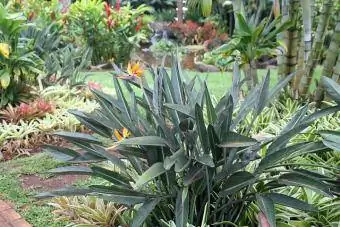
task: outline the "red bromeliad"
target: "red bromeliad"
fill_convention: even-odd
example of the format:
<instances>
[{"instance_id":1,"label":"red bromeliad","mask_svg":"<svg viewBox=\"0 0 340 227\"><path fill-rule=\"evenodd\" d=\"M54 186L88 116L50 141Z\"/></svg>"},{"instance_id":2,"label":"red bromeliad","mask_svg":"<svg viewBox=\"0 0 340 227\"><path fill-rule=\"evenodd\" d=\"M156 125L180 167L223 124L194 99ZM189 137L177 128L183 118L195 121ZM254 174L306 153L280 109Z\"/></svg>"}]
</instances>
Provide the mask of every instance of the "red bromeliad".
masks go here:
<instances>
[{"instance_id":1,"label":"red bromeliad","mask_svg":"<svg viewBox=\"0 0 340 227\"><path fill-rule=\"evenodd\" d=\"M111 14L111 10L110 5L106 2L105 1L104 5L107 18L109 18Z\"/></svg>"},{"instance_id":2,"label":"red bromeliad","mask_svg":"<svg viewBox=\"0 0 340 227\"><path fill-rule=\"evenodd\" d=\"M116 2L115 7L116 11L120 11L120 0L116 0Z\"/></svg>"},{"instance_id":3,"label":"red bromeliad","mask_svg":"<svg viewBox=\"0 0 340 227\"><path fill-rule=\"evenodd\" d=\"M107 25L108 29L112 28L113 24L114 24L110 16L111 16L111 9L110 5L106 2L104 4L107 20Z\"/></svg>"},{"instance_id":4,"label":"red bromeliad","mask_svg":"<svg viewBox=\"0 0 340 227\"><path fill-rule=\"evenodd\" d=\"M143 25L142 16L138 18L137 21L137 25L135 29L137 33L140 29L141 29Z\"/></svg>"}]
</instances>

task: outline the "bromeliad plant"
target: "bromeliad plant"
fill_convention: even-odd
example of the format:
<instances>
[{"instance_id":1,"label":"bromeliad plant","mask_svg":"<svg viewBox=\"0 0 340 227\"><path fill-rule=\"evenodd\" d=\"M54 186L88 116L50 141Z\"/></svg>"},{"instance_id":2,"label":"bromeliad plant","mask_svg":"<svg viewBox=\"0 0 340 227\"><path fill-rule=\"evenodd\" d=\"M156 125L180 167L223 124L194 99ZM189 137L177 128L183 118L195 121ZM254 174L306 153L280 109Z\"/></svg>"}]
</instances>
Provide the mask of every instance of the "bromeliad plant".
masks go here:
<instances>
[{"instance_id":1,"label":"bromeliad plant","mask_svg":"<svg viewBox=\"0 0 340 227\"><path fill-rule=\"evenodd\" d=\"M275 203L310 212L316 212L317 208L300 200L278 193L277 188L293 185L306 187L325 195L332 196L340 191L333 175L321 175L305 169L303 165L292 164L291 160L298 156L310 153L328 152L339 145L336 139L339 135L333 132L324 132L324 141L307 141L291 145L290 140L320 117L331 114L340 110L338 105L306 115L305 109L298 112L278 136L270 139L256 140L249 134L252 123L241 133L236 130L248 114L252 114L253 122L275 95L288 83L292 76L286 78L278 83L273 89L269 89L270 74L268 73L263 82L254 88L243 102L239 101L240 75L235 67L232 89L213 106L210 94L205 83L196 78L186 81L177 61L174 61L170 76L164 68L150 71L153 77L153 87L149 86L144 77L126 76L119 70L113 80L115 87L115 96L108 95L98 90L92 90L101 108L91 113L74 110L69 111L98 136L78 133L62 132L55 133L77 146L81 151L64 147L46 146L48 150L65 161L72 163L93 163L87 167L81 166L62 167L50 171L57 174L86 174L99 177L108 181L108 185L92 185L88 188L67 188L40 194L41 198L69 195L93 195L126 206L133 216L130 226L172 226L185 226L189 223L195 226L222 225L244 222L251 224L251 219L244 218L249 209L257 205L260 218L275 227ZM103 167L100 162L112 162L120 171L114 171ZM143 96L138 96L136 90Z\"/></svg>"}]
</instances>

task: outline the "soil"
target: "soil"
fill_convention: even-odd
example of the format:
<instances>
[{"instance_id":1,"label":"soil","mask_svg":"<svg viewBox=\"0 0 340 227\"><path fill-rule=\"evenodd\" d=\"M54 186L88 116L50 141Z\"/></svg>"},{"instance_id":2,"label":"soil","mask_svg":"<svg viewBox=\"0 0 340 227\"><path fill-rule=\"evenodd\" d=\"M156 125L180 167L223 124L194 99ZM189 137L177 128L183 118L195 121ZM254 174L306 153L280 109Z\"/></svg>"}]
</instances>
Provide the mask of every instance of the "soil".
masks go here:
<instances>
[{"instance_id":1,"label":"soil","mask_svg":"<svg viewBox=\"0 0 340 227\"><path fill-rule=\"evenodd\" d=\"M22 175L20 178L21 184L24 189L36 190L41 191L46 191L63 188L64 187L70 186L79 180L85 180L89 177L87 176L71 175L67 175L57 176L49 178L42 178L36 175Z\"/></svg>"}]
</instances>

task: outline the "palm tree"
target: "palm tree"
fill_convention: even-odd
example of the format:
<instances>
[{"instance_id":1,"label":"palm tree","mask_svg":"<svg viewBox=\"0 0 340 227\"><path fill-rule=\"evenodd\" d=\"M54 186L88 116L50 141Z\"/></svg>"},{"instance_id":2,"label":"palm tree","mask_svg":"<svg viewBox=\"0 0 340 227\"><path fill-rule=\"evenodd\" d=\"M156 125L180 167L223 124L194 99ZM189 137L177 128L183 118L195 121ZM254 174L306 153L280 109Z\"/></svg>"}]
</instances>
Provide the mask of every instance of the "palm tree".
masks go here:
<instances>
[{"instance_id":1,"label":"palm tree","mask_svg":"<svg viewBox=\"0 0 340 227\"><path fill-rule=\"evenodd\" d=\"M203 16L209 16L211 14L212 10L212 6L213 0L188 0L187 3L188 7L192 10L201 10Z\"/></svg>"}]
</instances>

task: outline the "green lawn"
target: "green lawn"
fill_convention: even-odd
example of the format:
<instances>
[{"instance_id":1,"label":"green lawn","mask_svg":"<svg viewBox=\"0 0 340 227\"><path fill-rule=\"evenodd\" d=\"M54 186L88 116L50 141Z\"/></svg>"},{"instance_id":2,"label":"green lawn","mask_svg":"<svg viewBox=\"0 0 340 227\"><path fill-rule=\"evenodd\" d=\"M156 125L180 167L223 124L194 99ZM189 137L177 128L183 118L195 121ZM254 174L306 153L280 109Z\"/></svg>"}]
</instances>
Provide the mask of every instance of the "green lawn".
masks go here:
<instances>
[{"instance_id":1,"label":"green lawn","mask_svg":"<svg viewBox=\"0 0 340 227\"><path fill-rule=\"evenodd\" d=\"M202 81L206 79L208 87L211 93L217 98L222 97L231 86L232 78L232 72L225 72L203 73L191 71L185 71L187 78L191 78L196 75L202 79ZM88 81L92 81L100 83L104 87L109 89L113 89L112 76L109 71L101 71L97 72L86 72L86 74L89 74ZM277 70L275 69L271 69L271 85L275 85L278 81ZM258 69L258 73L261 79L267 72L267 69ZM319 78L321 73L321 67L317 67L315 71L315 78ZM151 78L150 73L146 73L147 80ZM315 88L315 85L311 86Z\"/></svg>"},{"instance_id":2,"label":"green lawn","mask_svg":"<svg viewBox=\"0 0 340 227\"><path fill-rule=\"evenodd\" d=\"M20 177L27 175L37 175L41 177L47 177L46 172L49 170L61 165L61 164L53 159L45 153L40 153L30 157L20 158L13 160L4 162L0 162L0 198L9 201L15 205L15 209L30 223L32 223L34 227L62 227L67 225L67 223L59 221L54 221L55 217L52 212L53 208L47 205L47 201L38 201L32 197L38 193L34 190L22 188Z\"/></svg>"}]
</instances>

